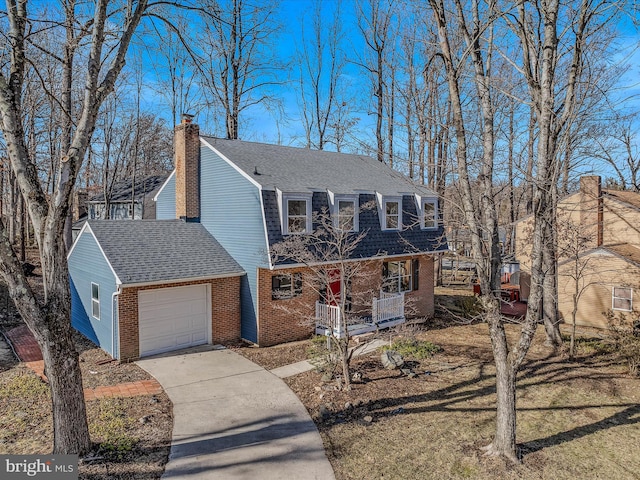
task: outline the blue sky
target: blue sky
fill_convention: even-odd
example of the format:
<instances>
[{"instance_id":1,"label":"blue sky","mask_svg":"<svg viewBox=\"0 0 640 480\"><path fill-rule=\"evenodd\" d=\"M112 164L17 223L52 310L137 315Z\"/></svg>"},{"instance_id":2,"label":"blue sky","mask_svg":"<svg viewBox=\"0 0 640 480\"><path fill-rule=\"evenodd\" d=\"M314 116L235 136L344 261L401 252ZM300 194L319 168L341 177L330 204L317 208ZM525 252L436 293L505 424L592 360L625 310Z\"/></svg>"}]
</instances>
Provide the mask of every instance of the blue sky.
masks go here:
<instances>
[{"instance_id":1,"label":"blue sky","mask_svg":"<svg viewBox=\"0 0 640 480\"><path fill-rule=\"evenodd\" d=\"M241 138L272 143L280 141L286 144L297 144L303 137L303 131L300 126L298 105L299 95L294 79L293 66L280 72L283 79L288 78L290 82L283 82L281 86L275 89L275 95L281 102L287 122L279 124L272 114L260 106L253 107L243 119L245 127L241 133ZM639 73L640 57L638 29L626 18L619 24L623 34L621 40L622 52L611 61L622 59L630 63L630 70L620 79L618 96L626 98L625 107L632 110L640 108L640 95ZM313 2L306 0L281 0L280 17L284 28L274 47L278 56L284 59L290 59L294 53L296 44L300 42L300 22L303 14L312 15ZM367 137L372 145L374 119L368 104L372 98L365 74L355 64L348 64L344 74L354 83L351 94L360 98L360 102L351 106L359 119L359 135L363 138ZM363 45L356 23L353 0L344 0L342 19L346 37L353 52L363 51ZM167 110L158 94L148 89L145 94L146 105L158 114ZM209 133L223 136L225 131L218 129L211 132L210 123L201 113L196 119ZM335 5L335 0L324 0L323 8L329 13ZM147 74L146 81L153 82ZM352 61L354 53L350 53Z\"/></svg>"}]
</instances>

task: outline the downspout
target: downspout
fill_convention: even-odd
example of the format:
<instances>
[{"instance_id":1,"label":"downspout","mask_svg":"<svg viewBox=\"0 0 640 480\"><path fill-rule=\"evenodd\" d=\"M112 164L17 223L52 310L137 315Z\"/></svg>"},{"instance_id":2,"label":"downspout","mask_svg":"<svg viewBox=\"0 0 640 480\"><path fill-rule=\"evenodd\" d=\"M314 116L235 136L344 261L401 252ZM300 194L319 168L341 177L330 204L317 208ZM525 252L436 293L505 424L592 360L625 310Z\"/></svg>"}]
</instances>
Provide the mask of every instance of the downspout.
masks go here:
<instances>
[{"instance_id":1,"label":"downspout","mask_svg":"<svg viewBox=\"0 0 640 480\"><path fill-rule=\"evenodd\" d=\"M118 319L118 297L121 292L120 290L120 286L118 286L116 291L112 295L112 336L111 340L112 342L112 346L111 350L113 358L119 360L119 352L115 352L116 337L117 333Z\"/></svg>"}]
</instances>

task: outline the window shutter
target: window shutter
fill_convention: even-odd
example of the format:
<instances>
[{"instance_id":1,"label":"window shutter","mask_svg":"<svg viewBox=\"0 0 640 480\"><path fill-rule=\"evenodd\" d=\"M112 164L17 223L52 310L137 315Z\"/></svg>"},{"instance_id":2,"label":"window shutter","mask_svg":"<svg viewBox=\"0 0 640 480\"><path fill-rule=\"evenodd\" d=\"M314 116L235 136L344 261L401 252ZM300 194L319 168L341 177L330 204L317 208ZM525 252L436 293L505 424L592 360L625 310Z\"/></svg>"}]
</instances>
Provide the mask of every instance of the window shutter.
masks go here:
<instances>
[{"instance_id":1,"label":"window shutter","mask_svg":"<svg viewBox=\"0 0 640 480\"><path fill-rule=\"evenodd\" d=\"M300 273L295 273L294 276L293 280L294 286L293 284L294 291L294 295L298 295L302 293L302 274Z\"/></svg>"},{"instance_id":2,"label":"window shutter","mask_svg":"<svg viewBox=\"0 0 640 480\"><path fill-rule=\"evenodd\" d=\"M412 262L412 290L415 290L414 291L419 289L419 259L413 259Z\"/></svg>"}]
</instances>

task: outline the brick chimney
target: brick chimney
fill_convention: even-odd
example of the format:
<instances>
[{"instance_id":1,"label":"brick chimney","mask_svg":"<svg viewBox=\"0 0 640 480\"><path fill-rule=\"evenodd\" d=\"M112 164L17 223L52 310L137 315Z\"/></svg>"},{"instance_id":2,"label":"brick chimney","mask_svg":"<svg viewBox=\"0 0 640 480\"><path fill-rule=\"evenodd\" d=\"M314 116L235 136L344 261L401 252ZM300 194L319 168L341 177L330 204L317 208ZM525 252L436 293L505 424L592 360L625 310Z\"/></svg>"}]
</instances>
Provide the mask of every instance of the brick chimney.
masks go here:
<instances>
[{"instance_id":1,"label":"brick chimney","mask_svg":"<svg viewBox=\"0 0 640 480\"><path fill-rule=\"evenodd\" d=\"M199 128L197 124L192 123L192 115L182 114L182 123L176 126L174 132L174 160L176 171L175 186L176 196L176 217L189 222L200 222L200 151Z\"/></svg>"},{"instance_id":2,"label":"brick chimney","mask_svg":"<svg viewBox=\"0 0 640 480\"><path fill-rule=\"evenodd\" d=\"M603 243L603 202L600 176L584 176L580 178L580 192L581 196L580 207L580 221L589 237L593 238L592 247L600 247Z\"/></svg>"}]
</instances>

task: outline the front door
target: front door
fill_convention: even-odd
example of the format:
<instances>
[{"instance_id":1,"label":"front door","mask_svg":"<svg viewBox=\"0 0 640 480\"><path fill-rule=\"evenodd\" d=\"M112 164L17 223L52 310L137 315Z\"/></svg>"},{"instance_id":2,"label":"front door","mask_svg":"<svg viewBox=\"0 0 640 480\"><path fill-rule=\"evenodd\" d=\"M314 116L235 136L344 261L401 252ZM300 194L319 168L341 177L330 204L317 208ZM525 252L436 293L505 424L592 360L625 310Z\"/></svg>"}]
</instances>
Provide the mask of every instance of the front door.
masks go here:
<instances>
[{"instance_id":1,"label":"front door","mask_svg":"<svg viewBox=\"0 0 640 480\"><path fill-rule=\"evenodd\" d=\"M329 305L336 306L340 305L341 287L341 281L340 270L335 269L328 272L327 302Z\"/></svg>"}]
</instances>

